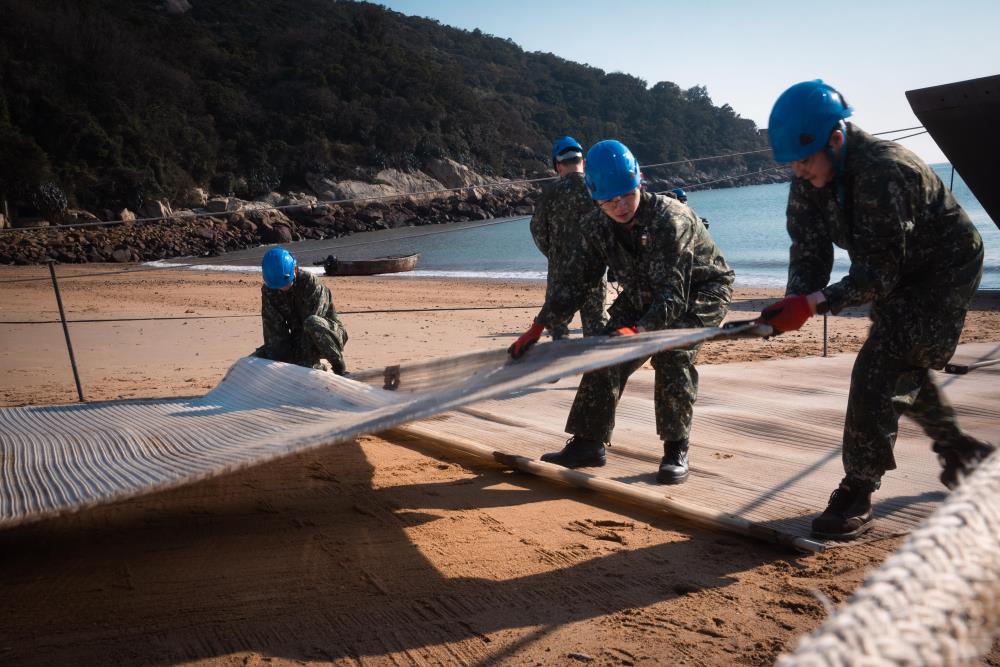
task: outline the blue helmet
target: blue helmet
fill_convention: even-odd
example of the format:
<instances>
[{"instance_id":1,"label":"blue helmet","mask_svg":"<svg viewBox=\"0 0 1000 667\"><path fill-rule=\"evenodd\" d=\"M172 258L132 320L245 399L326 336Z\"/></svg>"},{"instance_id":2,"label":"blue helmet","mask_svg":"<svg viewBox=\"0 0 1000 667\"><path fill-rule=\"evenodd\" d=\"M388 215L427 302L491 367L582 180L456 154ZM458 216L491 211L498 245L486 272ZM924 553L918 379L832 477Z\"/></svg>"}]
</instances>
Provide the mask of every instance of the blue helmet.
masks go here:
<instances>
[{"instance_id":1,"label":"blue helmet","mask_svg":"<svg viewBox=\"0 0 1000 667\"><path fill-rule=\"evenodd\" d=\"M641 180L640 168L637 161L629 149L618 140L604 140L591 147L586 155L585 180L593 200L608 200L628 193L639 187Z\"/></svg>"},{"instance_id":2,"label":"blue helmet","mask_svg":"<svg viewBox=\"0 0 1000 667\"><path fill-rule=\"evenodd\" d=\"M821 150L827 145L830 134L843 120L852 115L853 110L838 91L820 79L795 84L782 93L774 104L769 120L768 134L775 161L785 163L803 159Z\"/></svg>"},{"instance_id":3,"label":"blue helmet","mask_svg":"<svg viewBox=\"0 0 1000 667\"><path fill-rule=\"evenodd\" d=\"M671 191L677 198L681 203L686 203L688 198L684 189L682 188L676 188Z\"/></svg>"},{"instance_id":4,"label":"blue helmet","mask_svg":"<svg viewBox=\"0 0 1000 667\"><path fill-rule=\"evenodd\" d=\"M280 247L274 247L267 251L262 260L262 272L265 285L272 289L283 289L293 284L295 278L296 260L288 251Z\"/></svg>"},{"instance_id":5,"label":"blue helmet","mask_svg":"<svg viewBox=\"0 0 1000 667\"><path fill-rule=\"evenodd\" d=\"M562 136L555 140L552 147L552 157L553 163L572 158L583 158L583 148L575 139L569 136Z\"/></svg>"}]
</instances>

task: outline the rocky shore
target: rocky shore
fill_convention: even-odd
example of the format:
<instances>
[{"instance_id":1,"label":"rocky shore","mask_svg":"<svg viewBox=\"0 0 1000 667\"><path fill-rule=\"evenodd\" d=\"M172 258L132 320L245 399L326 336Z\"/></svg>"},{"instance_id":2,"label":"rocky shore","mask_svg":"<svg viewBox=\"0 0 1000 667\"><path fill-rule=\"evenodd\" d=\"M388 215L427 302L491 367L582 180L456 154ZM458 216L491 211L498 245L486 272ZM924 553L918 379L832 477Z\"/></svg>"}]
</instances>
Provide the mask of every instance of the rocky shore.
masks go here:
<instances>
[{"instance_id":1,"label":"rocky shore","mask_svg":"<svg viewBox=\"0 0 1000 667\"><path fill-rule=\"evenodd\" d=\"M118 224L69 228L48 229L48 225L12 230L0 235L0 264L17 265L43 263L51 259L64 263L111 262L136 262L184 256L211 256L265 244L286 243L308 239L328 239L371 230L531 214L535 194L522 190L515 193L473 192L463 197L456 195L428 201L372 202L365 206L317 204L317 197L299 195L275 196L272 202L248 202L232 198L209 200L209 210L164 210L163 219L127 221ZM62 224L93 223L98 219L86 212L69 210ZM144 213L154 213L163 203L145 207Z\"/></svg>"},{"instance_id":2,"label":"rocky shore","mask_svg":"<svg viewBox=\"0 0 1000 667\"><path fill-rule=\"evenodd\" d=\"M65 263L137 262L186 256L212 256L265 244L288 243L309 239L330 239L364 231L531 214L542 184L507 183L480 175L452 160L439 160L424 171L403 173L389 168L365 180L333 180L319 176L308 179L313 195L294 191L286 194L270 193L251 202L228 196L210 196L196 189L176 208L167 201L148 202L141 210L103 211L101 217L87 211L68 209L52 220L18 219L16 228L0 232L0 265L38 264L50 260ZM656 191L707 181L711 175L695 172L686 179L647 179L647 187ZM760 172L715 185L721 187L784 181L785 174ZM10 223L0 218L0 229Z\"/></svg>"}]
</instances>

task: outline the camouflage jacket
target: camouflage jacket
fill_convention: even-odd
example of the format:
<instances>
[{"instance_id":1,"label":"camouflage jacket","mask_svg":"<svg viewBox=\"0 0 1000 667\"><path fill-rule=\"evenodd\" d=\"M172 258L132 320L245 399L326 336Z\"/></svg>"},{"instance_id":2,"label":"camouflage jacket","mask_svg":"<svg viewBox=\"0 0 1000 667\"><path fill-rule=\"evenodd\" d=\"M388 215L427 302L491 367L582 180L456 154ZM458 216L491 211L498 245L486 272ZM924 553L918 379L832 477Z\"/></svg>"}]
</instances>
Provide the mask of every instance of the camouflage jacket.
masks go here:
<instances>
[{"instance_id":1,"label":"camouflage jacket","mask_svg":"<svg viewBox=\"0 0 1000 667\"><path fill-rule=\"evenodd\" d=\"M787 208L787 226L791 244L787 294L807 294L823 288L832 313L849 306L891 298L895 291L924 283L931 285L962 285L974 280L982 265L975 258L982 255L982 240L970 220L937 175L912 152L893 142L880 140L849 124L843 172L830 184L819 189L802 179L792 179ZM834 243L848 252L851 262L850 273L837 283L827 286L832 269Z\"/></svg>"},{"instance_id":2,"label":"camouflage jacket","mask_svg":"<svg viewBox=\"0 0 1000 667\"><path fill-rule=\"evenodd\" d=\"M569 254L569 269L556 285L551 282L548 298L537 321L545 325L565 317L579 307L587 285L608 267L615 275L622 290L609 310L609 329L625 326L639 326L649 330L664 329L683 321L709 302L712 309L730 302L734 275L709 233L692 209L673 198L642 192L640 204L633 222L626 226L615 222L597 209L582 220L583 232ZM693 326L700 326L699 322L689 322Z\"/></svg>"},{"instance_id":3,"label":"camouflage jacket","mask_svg":"<svg viewBox=\"0 0 1000 667\"><path fill-rule=\"evenodd\" d=\"M585 184L583 173L573 172L550 184L544 191L530 221L530 230L534 241L539 250L549 259L549 271L558 270L563 264L563 257L581 231L580 220L597 209Z\"/></svg>"},{"instance_id":4,"label":"camouflage jacket","mask_svg":"<svg viewBox=\"0 0 1000 667\"><path fill-rule=\"evenodd\" d=\"M299 338L303 332L303 323L310 315L317 315L343 327L337 316L330 290L315 275L300 269L291 288L285 292L262 286L262 320L265 345L277 349Z\"/></svg>"}]
</instances>

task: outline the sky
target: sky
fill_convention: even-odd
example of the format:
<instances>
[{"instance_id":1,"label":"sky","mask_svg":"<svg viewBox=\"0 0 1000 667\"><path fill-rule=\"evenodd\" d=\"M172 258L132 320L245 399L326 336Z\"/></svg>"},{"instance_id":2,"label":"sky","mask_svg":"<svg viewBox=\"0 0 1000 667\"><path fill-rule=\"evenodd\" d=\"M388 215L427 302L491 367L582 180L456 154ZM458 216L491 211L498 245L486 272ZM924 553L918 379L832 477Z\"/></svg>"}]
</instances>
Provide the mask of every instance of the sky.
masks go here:
<instances>
[{"instance_id":1,"label":"sky","mask_svg":"<svg viewBox=\"0 0 1000 667\"><path fill-rule=\"evenodd\" d=\"M950 3L919 0L843 0L839 2L791 2L787 0L709 0L678 2L662 0L547 2L543 0L384 0L378 3L404 14L431 18L447 25L509 38L528 52L543 51L610 72L624 72L645 80L648 85L670 80L685 89L699 84L706 87L715 105L729 104L739 115L765 127L773 102L786 87L799 81L820 78L839 89L856 111L852 120L870 133L920 126L904 95L907 90L1000 74L1000 0L956 0ZM929 162L944 162L944 155L927 134L901 142Z\"/></svg>"}]
</instances>

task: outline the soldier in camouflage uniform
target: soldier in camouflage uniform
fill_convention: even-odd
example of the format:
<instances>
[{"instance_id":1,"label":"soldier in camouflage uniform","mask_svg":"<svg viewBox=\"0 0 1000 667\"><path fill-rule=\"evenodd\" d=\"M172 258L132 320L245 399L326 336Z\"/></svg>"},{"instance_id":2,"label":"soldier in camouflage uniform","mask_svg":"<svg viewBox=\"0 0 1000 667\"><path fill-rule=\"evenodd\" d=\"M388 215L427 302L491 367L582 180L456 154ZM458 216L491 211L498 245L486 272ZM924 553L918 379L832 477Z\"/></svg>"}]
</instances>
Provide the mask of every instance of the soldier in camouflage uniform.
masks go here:
<instances>
[{"instance_id":1,"label":"soldier in camouflage uniform","mask_svg":"<svg viewBox=\"0 0 1000 667\"><path fill-rule=\"evenodd\" d=\"M586 215L594 211L595 207L584 181L582 148L572 137L564 136L554 142L552 152L553 166L560 178L545 189L530 221L530 231L537 247L548 260L548 284L562 280L561 274L565 272L568 262L566 255L575 243L574 237L581 233L580 220ZM605 304L607 285L603 272L594 285L589 288L580 311L584 336L603 334L607 319ZM568 334L568 321L550 323L549 329L553 339L565 338Z\"/></svg>"},{"instance_id":2,"label":"soldier in camouflage uniform","mask_svg":"<svg viewBox=\"0 0 1000 667\"><path fill-rule=\"evenodd\" d=\"M587 186L601 207L583 220L584 232L572 249L564 281L552 282L535 328L566 318L582 302L588 280L610 268L623 288L609 310L610 320L606 330L612 335L633 335L646 330L715 326L721 323L731 302L733 274L705 227L691 209L674 198L640 191L639 167L628 148L616 141L602 141L589 150L586 171ZM665 484L681 483L688 478L688 442L699 377L694 363L699 348L661 352L651 357L655 372L654 395L657 433L663 441L664 453L656 479ZM616 408L630 375L643 365L645 358L583 375L565 430L573 436L561 452L545 454L541 459L568 467L599 466L605 463L605 444L611 442ZM510 348L512 356L518 357L541 333L530 329Z\"/></svg>"},{"instance_id":3,"label":"soldier in camouflage uniform","mask_svg":"<svg viewBox=\"0 0 1000 667\"><path fill-rule=\"evenodd\" d=\"M896 468L893 453L900 414L910 415L932 439L943 466L941 481L951 489L993 450L992 446L963 433L929 369L941 369L956 350L968 307L981 279L984 251L978 231L936 174L912 153L894 142L879 140L844 120L853 112L836 90L819 80L793 85L778 99L771 114L769 134L776 161L791 162L794 173L787 208L787 225L792 244L786 298L766 308L761 316L779 332L797 329L814 313L838 312L847 307L871 303L872 329L854 364L843 439L843 461L846 475L823 514L813 522L813 533L823 538L851 538L872 526L871 496L886 471ZM848 251L851 261L849 275L829 286L834 244Z\"/></svg>"},{"instance_id":4,"label":"soldier in camouflage uniform","mask_svg":"<svg viewBox=\"0 0 1000 667\"><path fill-rule=\"evenodd\" d=\"M326 359L336 374L346 375L346 367L343 357L343 349L348 339L347 331L337 316L330 290L317 278L310 273L300 271L294 258L282 248L273 248L263 257L262 268L265 283L262 287L262 316L264 343L252 356L321 369L321 359Z\"/></svg>"}]
</instances>

